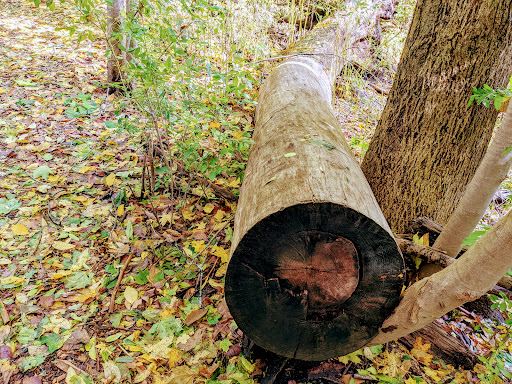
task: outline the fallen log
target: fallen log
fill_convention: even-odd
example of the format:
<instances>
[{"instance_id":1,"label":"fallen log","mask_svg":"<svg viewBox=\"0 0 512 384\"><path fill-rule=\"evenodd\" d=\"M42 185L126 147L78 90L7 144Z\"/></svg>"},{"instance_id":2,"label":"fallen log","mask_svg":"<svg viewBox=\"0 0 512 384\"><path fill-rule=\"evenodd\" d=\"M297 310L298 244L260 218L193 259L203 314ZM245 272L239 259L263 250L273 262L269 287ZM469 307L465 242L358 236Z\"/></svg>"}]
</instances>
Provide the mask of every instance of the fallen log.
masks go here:
<instances>
[{"instance_id":1,"label":"fallen log","mask_svg":"<svg viewBox=\"0 0 512 384\"><path fill-rule=\"evenodd\" d=\"M288 53L298 54L277 67L266 80L260 91L252 146L235 218L235 228L225 286L227 304L239 328L259 346L284 356L306 360L320 360L340 356L358 349L368 343L378 332L379 328L398 303L405 275L402 256L369 186L343 135L331 106L332 87L337 74L345 61L337 48L360 51L363 39L372 29L372 25L383 13L381 8L367 8L357 11L349 1L350 7L343 14L320 24ZM395 1L384 1L380 4L392 8Z\"/></svg>"},{"instance_id":2,"label":"fallen log","mask_svg":"<svg viewBox=\"0 0 512 384\"><path fill-rule=\"evenodd\" d=\"M423 327L420 331L416 331L399 339L398 342L410 349L412 349L418 337L421 337L423 342L431 344L430 353L448 363L457 366L461 365L466 369L472 369L474 365L478 362L478 357L476 353L472 352L469 346L470 342L466 342L461 338L452 334L437 323L433 322Z\"/></svg>"}]
</instances>

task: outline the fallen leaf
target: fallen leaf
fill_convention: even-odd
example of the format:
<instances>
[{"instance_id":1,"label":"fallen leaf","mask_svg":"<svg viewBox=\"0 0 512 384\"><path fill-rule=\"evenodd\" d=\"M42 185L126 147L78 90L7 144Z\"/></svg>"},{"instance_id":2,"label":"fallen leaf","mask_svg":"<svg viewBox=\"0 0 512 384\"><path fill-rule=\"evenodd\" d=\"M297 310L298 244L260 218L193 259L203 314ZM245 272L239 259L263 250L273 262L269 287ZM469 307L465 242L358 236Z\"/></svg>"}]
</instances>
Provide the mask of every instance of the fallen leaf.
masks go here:
<instances>
[{"instance_id":1,"label":"fallen leaf","mask_svg":"<svg viewBox=\"0 0 512 384\"><path fill-rule=\"evenodd\" d=\"M108 186L112 186L114 183L116 179L116 177L115 173L111 173L110 175L105 178L105 185Z\"/></svg>"},{"instance_id":2,"label":"fallen leaf","mask_svg":"<svg viewBox=\"0 0 512 384\"><path fill-rule=\"evenodd\" d=\"M11 226L11 231L17 235L22 236L28 235L28 230L24 225L20 224L15 224Z\"/></svg>"},{"instance_id":3,"label":"fallen leaf","mask_svg":"<svg viewBox=\"0 0 512 384\"><path fill-rule=\"evenodd\" d=\"M71 249L75 248L75 245L73 244L68 243L60 241L54 241L52 244L53 248L63 251L71 250Z\"/></svg>"},{"instance_id":4,"label":"fallen leaf","mask_svg":"<svg viewBox=\"0 0 512 384\"><path fill-rule=\"evenodd\" d=\"M190 325L202 318L204 316L205 316L208 311L208 309L206 308L201 308L203 309L198 309L191 312L190 312L188 316L186 317L185 322L186 325Z\"/></svg>"},{"instance_id":5,"label":"fallen leaf","mask_svg":"<svg viewBox=\"0 0 512 384\"><path fill-rule=\"evenodd\" d=\"M133 305L134 303L138 298L138 291L134 288L130 286L127 286L124 293L124 297L126 301L129 305Z\"/></svg>"}]
</instances>

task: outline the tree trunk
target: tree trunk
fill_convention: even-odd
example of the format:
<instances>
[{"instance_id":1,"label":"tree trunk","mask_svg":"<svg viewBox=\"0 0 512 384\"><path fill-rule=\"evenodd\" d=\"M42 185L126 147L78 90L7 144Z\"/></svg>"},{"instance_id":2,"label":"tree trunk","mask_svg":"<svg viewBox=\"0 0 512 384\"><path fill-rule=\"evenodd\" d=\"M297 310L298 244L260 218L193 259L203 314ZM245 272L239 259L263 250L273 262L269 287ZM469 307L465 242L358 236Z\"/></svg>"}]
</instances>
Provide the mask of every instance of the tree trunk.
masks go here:
<instances>
[{"instance_id":1,"label":"tree trunk","mask_svg":"<svg viewBox=\"0 0 512 384\"><path fill-rule=\"evenodd\" d=\"M112 4L109 4L107 8L107 41L110 52L110 56L107 63L107 83L112 84L121 83L123 79L122 73L122 69L125 63L123 53L119 46L122 42L120 26L122 21L122 11L125 5L123 0L113 0ZM118 88L114 86L113 89Z\"/></svg>"},{"instance_id":2,"label":"tree trunk","mask_svg":"<svg viewBox=\"0 0 512 384\"><path fill-rule=\"evenodd\" d=\"M259 345L284 356L308 360L321 360L346 354L361 347L374 337L381 324L397 304L404 278L402 257L365 178L346 141L331 106L332 85L344 61L334 47L360 48L362 31L367 35L381 13L370 7L359 13L354 6L340 16L317 26L315 30L292 49L297 56L279 65L266 80L260 91L252 147L237 209L231 257L226 277L226 301L239 328ZM373 20L370 25L358 20Z\"/></svg>"},{"instance_id":3,"label":"tree trunk","mask_svg":"<svg viewBox=\"0 0 512 384\"><path fill-rule=\"evenodd\" d=\"M512 24L510 20L511 0L482 1L452 0L441 2L430 0L420 0L416 7L409 33L391 92L372 141L363 161L362 168L382 209L394 232L402 233L412 219L421 216L428 216L441 224L445 223L455 208L485 152L494 127L497 111L482 106L467 108L467 104L473 88L487 84L496 88L502 88L506 86L511 75L512 39Z\"/></svg>"},{"instance_id":4,"label":"tree trunk","mask_svg":"<svg viewBox=\"0 0 512 384\"><path fill-rule=\"evenodd\" d=\"M482 218L495 192L507 175L512 163L512 104L510 104L506 114L496 132L493 140L459 204L433 246L446 252L449 256L454 257L458 254L466 237L471 233ZM506 153L509 146L511 151Z\"/></svg>"}]
</instances>

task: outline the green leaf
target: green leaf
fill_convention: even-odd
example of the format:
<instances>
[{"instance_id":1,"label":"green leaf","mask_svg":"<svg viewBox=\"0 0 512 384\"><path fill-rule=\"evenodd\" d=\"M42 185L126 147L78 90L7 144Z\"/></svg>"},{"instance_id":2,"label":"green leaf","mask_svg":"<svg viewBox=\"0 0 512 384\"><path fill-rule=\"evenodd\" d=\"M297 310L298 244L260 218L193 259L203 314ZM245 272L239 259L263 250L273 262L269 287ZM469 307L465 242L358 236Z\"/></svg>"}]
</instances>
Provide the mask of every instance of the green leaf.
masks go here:
<instances>
[{"instance_id":1,"label":"green leaf","mask_svg":"<svg viewBox=\"0 0 512 384\"><path fill-rule=\"evenodd\" d=\"M20 86L27 87L33 87L38 85L37 83L33 83L31 79L27 80L22 79L18 79L14 81Z\"/></svg>"},{"instance_id":2,"label":"green leaf","mask_svg":"<svg viewBox=\"0 0 512 384\"><path fill-rule=\"evenodd\" d=\"M53 333L42 336L39 340L40 342L47 345L48 347L48 353L51 353L50 354L59 349L63 346L64 342L64 338L61 336L57 334Z\"/></svg>"},{"instance_id":3,"label":"green leaf","mask_svg":"<svg viewBox=\"0 0 512 384\"><path fill-rule=\"evenodd\" d=\"M132 240L133 238L133 226L131 221L129 220L127 220L127 224L126 226L125 233L129 240Z\"/></svg>"},{"instance_id":4,"label":"green leaf","mask_svg":"<svg viewBox=\"0 0 512 384\"><path fill-rule=\"evenodd\" d=\"M502 156L506 156L508 153L512 152L512 146L505 148L502 153Z\"/></svg>"},{"instance_id":5,"label":"green leaf","mask_svg":"<svg viewBox=\"0 0 512 384\"><path fill-rule=\"evenodd\" d=\"M219 347L225 352L227 352L232 345L231 341L227 338L226 338L221 341L220 340Z\"/></svg>"},{"instance_id":6,"label":"green leaf","mask_svg":"<svg viewBox=\"0 0 512 384\"><path fill-rule=\"evenodd\" d=\"M336 147L332 144L328 142L320 140L311 140L311 144L323 147L324 148L329 151L334 150Z\"/></svg>"},{"instance_id":7,"label":"green leaf","mask_svg":"<svg viewBox=\"0 0 512 384\"><path fill-rule=\"evenodd\" d=\"M76 271L71 274L66 280L65 287L71 290L76 290L85 288L91 285L93 281L93 277L92 273L90 273L83 271Z\"/></svg>"},{"instance_id":8,"label":"green leaf","mask_svg":"<svg viewBox=\"0 0 512 384\"><path fill-rule=\"evenodd\" d=\"M284 154L284 157L291 157L296 156L296 153L292 152Z\"/></svg>"},{"instance_id":9,"label":"green leaf","mask_svg":"<svg viewBox=\"0 0 512 384\"><path fill-rule=\"evenodd\" d=\"M134 360L134 358L130 356L122 356L115 361L118 363L132 363Z\"/></svg>"},{"instance_id":10,"label":"green leaf","mask_svg":"<svg viewBox=\"0 0 512 384\"><path fill-rule=\"evenodd\" d=\"M120 313L116 314L113 314L110 319L111 322L113 327L118 328L120 325L123 315Z\"/></svg>"},{"instance_id":11,"label":"green leaf","mask_svg":"<svg viewBox=\"0 0 512 384\"><path fill-rule=\"evenodd\" d=\"M34 341L36 337L36 330L27 327L23 327L19 330L17 339L20 344L27 344L30 342Z\"/></svg>"},{"instance_id":12,"label":"green leaf","mask_svg":"<svg viewBox=\"0 0 512 384\"><path fill-rule=\"evenodd\" d=\"M49 176L52 172L50 168L46 165L42 165L44 166L40 166L34 170L33 174L33 178L43 177L42 178L43 180L47 180Z\"/></svg>"},{"instance_id":13,"label":"green leaf","mask_svg":"<svg viewBox=\"0 0 512 384\"><path fill-rule=\"evenodd\" d=\"M499 111L501 108L503 100L503 97L501 95L497 95L494 99L494 106L497 111Z\"/></svg>"},{"instance_id":14,"label":"green leaf","mask_svg":"<svg viewBox=\"0 0 512 384\"><path fill-rule=\"evenodd\" d=\"M37 354L39 355L25 357L23 361L20 363L18 367L24 372L25 372L42 364L43 364L47 356L47 354Z\"/></svg>"},{"instance_id":15,"label":"green leaf","mask_svg":"<svg viewBox=\"0 0 512 384\"><path fill-rule=\"evenodd\" d=\"M119 339L119 338L123 336L123 333L121 332L119 332L115 334L107 337L105 340L105 342L109 343Z\"/></svg>"},{"instance_id":16,"label":"green leaf","mask_svg":"<svg viewBox=\"0 0 512 384\"><path fill-rule=\"evenodd\" d=\"M2 197L1 199L0 197L0 215L4 215L8 214L12 211L16 210L21 207L22 203L13 198L14 199L7 199Z\"/></svg>"},{"instance_id":17,"label":"green leaf","mask_svg":"<svg viewBox=\"0 0 512 384\"><path fill-rule=\"evenodd\" d=\"M488 228L484 229L486 230L476 231L475 231L472 233L465 239L464 240L462 244L463 248L464 246L468 247L472 246L481 236L487 232Z\"/></svg>"}]
</instances>

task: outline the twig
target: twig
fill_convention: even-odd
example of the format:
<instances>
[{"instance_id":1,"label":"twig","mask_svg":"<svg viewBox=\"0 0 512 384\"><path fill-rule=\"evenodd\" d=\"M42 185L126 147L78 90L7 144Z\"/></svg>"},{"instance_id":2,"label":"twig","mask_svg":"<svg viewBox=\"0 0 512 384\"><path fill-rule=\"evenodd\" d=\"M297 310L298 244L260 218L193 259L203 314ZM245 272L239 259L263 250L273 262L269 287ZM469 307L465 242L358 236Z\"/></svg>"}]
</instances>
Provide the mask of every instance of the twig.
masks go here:
<instances>
[{"instance_id":1,"label":"twig","mask_svg":"<svg viewBox=\"0 0 512 384\"><path fill-rule=\"evenodd\" d=\"M116 298L119 287L123 278L125 272L128 266L129 265L134 254L135 253L131 252L123 267L120 271L116 284L112 293L111 300L109 308L108 313L111 314L114 308Z\"/></svg>"}]
</instances>

